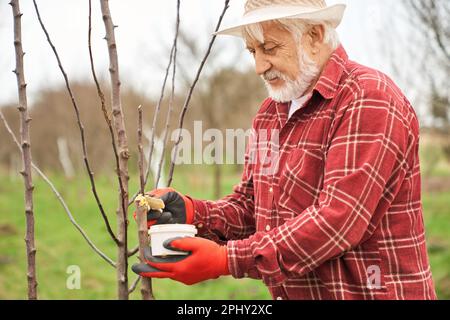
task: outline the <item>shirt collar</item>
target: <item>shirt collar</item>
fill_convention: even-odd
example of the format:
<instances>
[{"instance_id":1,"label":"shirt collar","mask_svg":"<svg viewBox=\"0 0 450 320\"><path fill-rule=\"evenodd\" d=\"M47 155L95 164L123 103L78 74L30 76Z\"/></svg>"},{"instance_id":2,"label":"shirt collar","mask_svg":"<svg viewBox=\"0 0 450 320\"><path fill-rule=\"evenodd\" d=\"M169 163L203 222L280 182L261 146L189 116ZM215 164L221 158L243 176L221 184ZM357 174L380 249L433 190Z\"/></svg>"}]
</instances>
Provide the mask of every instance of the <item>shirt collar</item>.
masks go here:
<instances>
[{"instance_id":1,"label":"shirt collar","mask_svg":"<svg viewBox=\"0 0 450 320\"><path fill-rule=\"evenodd\" d=\"M334 98L346 65L349 59L347 53L341 44L333 53L324 68L319 79L314 88L313 92L316 91L325 99L330 99ZM280 128L283 128L287 122L289 117L289 109L292 102L282 103L276 103L273 99L271 103L275 103L275 109L279 122Z\"/></svg>"},{"instance_id":2,"label":"shirt collar","mask_svg":"<svg viewBox=\"0 0 450 320\"><path fill-rule=\"evenodd\" d=\"M331 99L335 97L336 92L339 85L342 74L348 61L348 56L343 46L341 44L333 53L325 66L319 79L315 86L314 90L321 94L322 97L326 99Z\"/></svg>"}]
</instances>

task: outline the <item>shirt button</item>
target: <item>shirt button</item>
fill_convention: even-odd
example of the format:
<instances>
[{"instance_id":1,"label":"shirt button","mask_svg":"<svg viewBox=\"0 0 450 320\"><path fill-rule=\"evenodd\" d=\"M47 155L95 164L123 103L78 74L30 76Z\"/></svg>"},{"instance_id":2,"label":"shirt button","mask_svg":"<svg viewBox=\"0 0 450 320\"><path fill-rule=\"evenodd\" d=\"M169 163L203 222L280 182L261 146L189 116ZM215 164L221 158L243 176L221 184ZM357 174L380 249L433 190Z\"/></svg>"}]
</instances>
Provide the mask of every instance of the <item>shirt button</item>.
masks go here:
<instances>
[{"instance_id":1,"label":"shirt button","mask_svg":"<svg viewBox=\"0 0 450 320\"><path fill-rule=\"evenodd\" d=\"M200 229L203 228L204 225L201 223L200 223L196 226Z\"/></svg>"},{"instance_id":2,"label":"shirt button","mask_svg":"<svg viewBox=\"0 0 450 320\"><path fill-rule=\"evenodd\" d=\"M267 230L265 231L270 231L271 229L270 225L267 225L265 229Z\"/></svg>"},{"instance_id":3,"label":"shirt button","mask_svg":"<svg viewBox=\"0 0 450 320\"><path fill-rule=\"evenodd\" d=\"M269 192L272 193L273 192L273 188L271 187L270 186Z\"/></svg>"},{"instance_id":4,"label":"shirt button","mask_svg":"<svg viewBox=\"0 0 450 320\"><path fill-rule=\"evenodd\" d=\"M276 300L283 300L282 297L277 297Z\"/></svg>"}]
</instances>

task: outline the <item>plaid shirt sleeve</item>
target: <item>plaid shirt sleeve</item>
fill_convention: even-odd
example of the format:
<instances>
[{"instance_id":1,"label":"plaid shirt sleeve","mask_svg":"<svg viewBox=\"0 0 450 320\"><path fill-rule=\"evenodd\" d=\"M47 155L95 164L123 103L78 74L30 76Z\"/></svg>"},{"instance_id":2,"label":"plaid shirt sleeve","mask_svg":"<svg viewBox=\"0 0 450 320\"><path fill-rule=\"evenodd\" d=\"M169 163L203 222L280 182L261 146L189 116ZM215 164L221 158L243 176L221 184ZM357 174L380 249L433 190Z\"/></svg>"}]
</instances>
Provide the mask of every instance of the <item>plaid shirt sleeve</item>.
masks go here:
<instances>
[{"instance_id":1,"label":"plaid shirt sleeve","mask_svg":"<svg viewBox=\"0 0 450 320\"><path fill-rule=\"evenodd\" d=\"M332 136L328 150L323 150L324 158L324 181L318 202L282 225L267 232L258 232L246 239L228 242L228 250L230 271L235 278L245 277L248 273L258 272L267 286L277 286L290 277L307 274L325 262L331 260L356 247L373 232L388 209L405 175L406 168L411 165L407 159L418 140L418 125L414 117L404 116L411 115L410 110L402 110L407 107L380 90L360 90L349 102L338 108L331 132ZM242 205L238 206L235 201L219 204L218 207L236 210L236 219L232 222L235 230L246 231L237 233L243 237L249 230L243 229L241 218L237 218L239 210L250 209L244 196ZM301 157L304 162L318 156L317 150L303 150ZM218 223L225 223L217 215L217 210L213 210L213 219Z\"/></svg>"}]
</instances>

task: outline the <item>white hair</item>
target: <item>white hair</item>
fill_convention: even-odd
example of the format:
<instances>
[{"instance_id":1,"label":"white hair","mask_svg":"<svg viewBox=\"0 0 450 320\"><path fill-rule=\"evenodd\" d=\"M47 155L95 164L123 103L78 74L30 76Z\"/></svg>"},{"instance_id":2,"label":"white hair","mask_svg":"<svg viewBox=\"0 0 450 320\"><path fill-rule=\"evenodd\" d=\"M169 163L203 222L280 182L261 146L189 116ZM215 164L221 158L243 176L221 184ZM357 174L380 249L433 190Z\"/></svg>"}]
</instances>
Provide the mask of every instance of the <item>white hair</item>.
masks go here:
<instances>
[{"instance_id":1,"label":"white hair","mask_svg":"<svg viewBox=\"0 0 450 320\"><path fill-rule=\"evenodd\" d=\"M304 20L296 19L280 19L276 20L273 20L273 22L279 23L281 26L292 34L297 42L299 44L305 32L307 32L309 28L315 25L323 25L325 30L324 42L330 46L333 51L340 45L340 41L336 29L326 22L321 22ZM248 38L256 40L261 43L264 43L264 37L262 25L261 23L257 23L249 25L243 27L243 34L244 38Z\"/></svg>"}]
</instances>

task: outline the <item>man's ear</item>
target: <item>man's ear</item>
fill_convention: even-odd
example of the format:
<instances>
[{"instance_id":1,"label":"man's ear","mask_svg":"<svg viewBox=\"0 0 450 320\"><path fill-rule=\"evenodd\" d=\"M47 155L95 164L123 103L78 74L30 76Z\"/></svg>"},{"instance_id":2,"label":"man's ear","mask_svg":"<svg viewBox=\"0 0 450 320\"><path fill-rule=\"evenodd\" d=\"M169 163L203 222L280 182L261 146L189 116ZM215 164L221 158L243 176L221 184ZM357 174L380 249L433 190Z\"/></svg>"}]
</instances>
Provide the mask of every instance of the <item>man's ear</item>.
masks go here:
<instances>
[{"instance_id":1,"label":"man's ear","mask_svg":"<svg viewBox=\"0 0 450 320\"><path fill-rule=\"evenodd\" d=\"M325 36L325 29L324 25L314 25L309 29L308 34L311 48L314 49L312 50L317 49L323 44Z\"/></svg>"}]
</instances>

